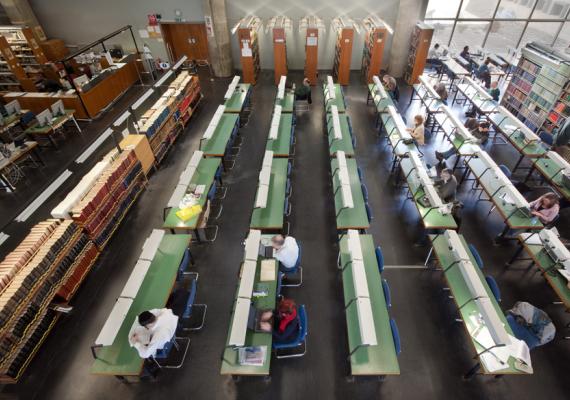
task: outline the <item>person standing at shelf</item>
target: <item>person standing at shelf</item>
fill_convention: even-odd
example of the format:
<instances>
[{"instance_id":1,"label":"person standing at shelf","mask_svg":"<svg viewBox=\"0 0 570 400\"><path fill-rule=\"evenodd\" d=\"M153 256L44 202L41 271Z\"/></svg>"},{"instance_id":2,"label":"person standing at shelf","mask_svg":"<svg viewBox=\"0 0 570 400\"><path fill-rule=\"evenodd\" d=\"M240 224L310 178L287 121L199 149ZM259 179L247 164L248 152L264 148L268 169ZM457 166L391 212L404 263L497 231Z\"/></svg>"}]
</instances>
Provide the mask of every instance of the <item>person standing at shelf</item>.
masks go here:
<instances>
[{"instance_id":1,"label":"person standing at shelf","mask_svg":"<svg viewBox=\"0 0 570 400\"><path fill-rule=\"evenodd\" d=\"M389 93L394 102L398 102L399 100L399 90L396 79L390 75L386 74L382 78L385 88Z\"/></svg>"},{"instance_id":2,"label":"person standing at shelf","mask_svg":"<svg viewBox=\"0 0 570 400\"><path fill-rule=\"evenodd\" d=\"M295 89L295 99L304 101L305 100L309 103L307 104L312 104L311 88L309 79L305 77L303 81L302 85Z\"/></svg>"},{"instance_id":3,"label":"person standing at shelf","mask_svg":"<svg viewBox=\"0 0 570 400\"><path fill-rule=\"evenodd\" d=\"M476 73L477 78L483 81L486 89L489 89L491 84L490 67L489 68L490 63L490 59L488 57L480 66L477 70Z\"/></svg>"}]
</instances>

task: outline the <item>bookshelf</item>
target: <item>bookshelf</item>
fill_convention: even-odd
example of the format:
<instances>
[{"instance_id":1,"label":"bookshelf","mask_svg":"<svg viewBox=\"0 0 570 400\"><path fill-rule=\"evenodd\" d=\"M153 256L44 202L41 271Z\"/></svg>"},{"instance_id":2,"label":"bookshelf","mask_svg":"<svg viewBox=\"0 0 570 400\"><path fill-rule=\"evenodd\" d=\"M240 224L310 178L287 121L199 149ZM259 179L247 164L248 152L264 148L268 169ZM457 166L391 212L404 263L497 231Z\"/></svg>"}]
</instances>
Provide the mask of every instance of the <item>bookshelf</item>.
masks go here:
<instances>
[{"instance_id":1,"label":"bookshelf","mask_svg":"<svg viewBox=\"0 0 570 400\"><path fill-rule=\"evenodd\" d=\"M418 83L418 77L423 73L431 42L434 30L432 26L422 22L418 22L413 29L410 41L410 49L408 55L408 60L404 77L405 81L410 85Z\"/></svg>"},{"instance_id":2,"label":"bookshelf","mask_svg":"<svg viewBox=\"0 0 570 400\"><path fill-rule=\"evenodd\" d=\"M255 29L247 27L248 28L239 28L237 33L239 42L241 59L243 82L255 85L256 84L260 69L259 46L259 42L257 32Z\"/></svg>"},{"instance_id":3,"label":"bookshelf","mask_svg":"<svg viewBox=\"0 0 570 400\"><path fill-rule=\"evenodd\" d=\"M299 20L299 30L302 35L303 28L305 31L305 57L304 76L309 79L311 85L314 86L317 84L318 74L318 54L319 30L325 30L325 25L321 18L315 15L308 15Z\"/></svg>"},{"instance_id":4,"label":"bookshelf","mask_svg":"<svg viewBox=\"0 0 570 400\"><path fill-rule=\"evenodd\" d=\"M530 43L522 50L521 58L514 70L512 78L506 90L501 103L527 126L534 131L544 130L550 132L554 129L561 127L570 113L570 72L569 59L563 55L543 46Z\"/></svg>"},{"instance_id":5,"label":"bookshelf","mask_svg":"<svg viewBox=\"0 0 570 400\"><path fill-rule=\"evenodd\" d=\"M335 49L333 67L333 76L339 85L348 85L350 78L350 67L351 63L354 29L351 27L339 27L336 32L337 35L335 45Z\"/></svg>"},{"instance_id":6,"label":"bookshelf","mask_svg":"<svg viewBox=\"0 0 570 400\"><path fill-rule=\"evenodd\" d=\"M34 76L42 74L41 69L41 65L45 64L48 60L30 28L25 28L14 26L8 27L0 27L0 90L17 90L18 86L27 91L37 91L34 82Z\"/></svg>"},{"instance_id":7,"label":"bookshelf","mask_svg":"<svg viewBox=\"0 0 570 400\"><path fill-rule=\"evenodd\" d=\"M146 135L148 139L157 163L161 163L170 148L180 133L184 129L195 110L202 97L200 85L198 77L189 74L185 71L180 74L170 85L163 95L142 115L138 122L139 129L139 133Z\"/></svg>"},{"instance_id":8,"label":"bookshelf","mask_svg":"<svg viewBox=\"0 0 570 400\"><path fill-rule=\"evenodd\" d=\"M111 162L102 172L92 187L71 210L71 217L83 230L86 234L95 244L100 251L104 248L128 211L143 190L146 180L140 163L133 150L128 150L118 153L114 150L105 157L111 158Z\"/></svg>"},{"instance_id":9,"label":"bookshelf","mask_svg":"<svg viewBox=\"0 0 570 400\"><path fill-rule=\"evenodd\" d=\"M76 290L85 271L89 270L100 254L94 244L74 221L69 220L49 219L34 226L26 238L0 264L1 283L0 298L0 383L16 383L19 379L58 319L58 314L49 307L54 301L69 300Z\"/></svg>"},{"instance_id":10,"label":"bookshelf","mask_svg":"<svg viewBox=\"0 0 570 400\"><path fill-rule=\"evenodd\" d=\"M273 39L274 61L274 76L275 84L278 85L280 80L281 76L287 76L288 71L287 64L287 57L286 34L285 30L282 26L278 28L273 28Z\"/></svg>"},{"instance_id":11,"label":"bookshelf","mask_svg":"<svg viewBox=\"0 0 570 400\"><path fill-rule=\"evenodd\" d=\"M364 20L365 33L365 37L363 49L362 63L361 72L367 84L368 83L372 83L373 76L380 76L380 74L385 43L389 32L384 23L373 18L370 17Z\"/></svg>"}]
</instances>

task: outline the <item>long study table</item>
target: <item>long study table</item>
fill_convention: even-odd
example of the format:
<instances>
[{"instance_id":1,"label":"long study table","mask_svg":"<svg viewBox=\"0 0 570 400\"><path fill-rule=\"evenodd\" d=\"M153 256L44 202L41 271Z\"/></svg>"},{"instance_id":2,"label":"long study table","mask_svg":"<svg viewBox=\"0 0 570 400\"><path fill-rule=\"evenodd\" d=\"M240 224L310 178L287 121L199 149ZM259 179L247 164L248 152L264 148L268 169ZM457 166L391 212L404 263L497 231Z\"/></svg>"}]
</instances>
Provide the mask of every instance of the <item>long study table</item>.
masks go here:
<instances>
[{"instance_id":1,"label":"long study table","mask_svg":"<svg viewBox=\"0 0 570 400\"><path fill-rule=\"evenodd\" d=\"M328 87L325 83L323 86L323 94L325 98L325 110L328 114L332 105L336 105L340 114L346 112L346 103L344 97L343 91L341 85L337 84L334 84L335 90L335 99L329 98L328 91Z\"/></svg>"},{"instance_id":2,"label":"long study table","mask_svg":"<svg viewBox=\"0 0 570 400\"><path fill-rule=\"evenodd\" d=\"M271 139L268 137L266 149L274 152L274 157L288 157L291 155L292 147L292 140L294 136L294 131L295 127L294 122L294 118L292 114L286 114L282 113L280 119L278 131L278 135L276 139Z\"/></svg>"},{"instance_id":3,"label":"long study table","mask_svg":"<svg viewBox=\"0 0 570 400\"><path fill-rule=\"evenodd\" d=\"M250 224L250 229L267 230L282 230L284 221L284 205L285 201L288 163L288 159L282 158L274 158L271 167L271 173L266 208L254 208L252 214Z\"/></svg>"},{"instance_id":4,"label":"long study table","mask_svg":"<svg viewBox=\"0 0 570 400\"><path fill-rule=\"evenodd\" d=\"M40 126L37 124L33 125L24 131L25 134L34 138L47 138L54 148L59 147L53 137L59 130L63 133L62 127L65 123L69 121L73 122L79 133L82 132L74 116L75 110L65 110L65 115L54 117L48 125Z\"/></svg>"},{"instance_id":5,"label":"long study table","mask_svg":"<svg viewBox=\"0 0 570 400\"><path fill-rule=\"evenodd\" d=\"M335 138L331 113L326 113L326 125L329 147L329 153L332 158L338 150L344 151L347 157L352 157L355 155L353 143L353 134L349 116L346 114L339 114L339 118L342 136L341 140Z\"/></svg>"},{"instance_id":6,"label":"long study table","mask_svg":"<svg viewBox=\"0 0 570 400\"><path fill-rule=\"evenodd\" d=\"M251 84L246 83L242 83L237 85L232 97L226 100L224 104L226 113L242 113L249 104L251 92Z\"/></svg>"},{"instance_id":7,"label":"long study table","mask_svg":"<svg viewBox=\"0 0 570 400\"><path fill-rule=\"evenodd\" d=\"M374 326L377 338L378 344L374 346L361 346L350 356L351 374L356 376L361 375L400 375L400 370L392 335L388 310L382 287L382 281L375 254L375 249L372 235L359 235L363 258L364 266L374 321ZM346 309L346 318L349 352L358 347L360 343L359 317L354 302ZM342 273L344 300L345 307L355 299L354 279L352 269L348 265ZM340 267L351 263L351 258L348 248L348 235L339 235L340 257Z\"/></svg>"},{"instance_id":8,"label":"long study table","mask_svg":"<svg viewBox=\"0 0 570 400\"><path fill-rule=\"evenodd\" d=\"M433 250L443 271L446 282L453 296L454 301L457 307L471 344L480 361L481 359L479 355L487 349L476 340L476 334L485 325L480 321L478 308L473 300L467 283L463 276L459 267L456 263L448 242L443 234L440 235L428 235L434 249ZM482 283L486 290L488 297L491 301L495 310L509 335L514 336L514 335L500 307L486 281L483 273L480 268L476 267L476 271ZM528 374L529 372L517 368L517 361L511 356L505 368L497 371L489 371L486 367L484 362L480 362L483 374L501 375L510 374ZM459 235L462 244L468 254L472 265L477 266L477 263L468 247L463 235Z\"/></svg>"},{"instance_id":9,"label":"long study table","mask_svg":"<svg viewBox=\"0 0 570 400\"><path fill-rule=\"evenodd\" d=\"M139 376L142 371L144 361L129 343L128 336L131 328L137 316L142 312L152 309L164 307L172 290L183 255L191 239L190 235L165 235L162 239L143 281L120 327L112 345L101 347L97 352L97 357L93 363L90 370L93 374L117 376L121 377L132 376Z\"/></svg>"},{"instance_id":10,"label":"long study table","mask_svg":"<svg viewBox=\"0 0 570 400\"><path fill-rule=\"evenodd\" d=\"M221 118L211 138L209 139L202 139L200 143L200 150L204 152L204 156L209 157L221 157L223 165L225 165L225 159L227 155L227 152L232 145L239 128L239 121L240 119L239 114L233 113L224 113Z\"/></svg>"},{"instance_id":11,"label":"long study table","mask_svg":"<svg viewBox=\"0 0 570 400\"><path fill-rule=\"evenodd\" d=\"M214 182L216 174L221 165L221 158L202 158L192 177L191 181L187 183L187 193L191 192L191 186L202 185L206 187L197 202L200 206L204 207L206 203L208 194L211 187ZM198 240L199 234L197 231L202 214L196 215L185 221L181 220L176 214L181 208L174 207L169 209L162 227L164 230L169 230L173 233L188 233L193 231Z\"/></svg>"},{"instance_id":12,"label":"long study table","mask_svg":"<svg viewBox=\"0 0 570 400\"><path fill-rule=\"evenodd\" d=\"M356 160L350 159L346 160L350 180L351 190L354 206L353 208L347 208L343 207L341 190L338 175L338 160L334 157L331 161L331 169L332 175L334 196L337 230L356 229L367 229L370 227L366 210L364 197L362 192L360 179L358 173Z\"/></svg>"}]
</instances>

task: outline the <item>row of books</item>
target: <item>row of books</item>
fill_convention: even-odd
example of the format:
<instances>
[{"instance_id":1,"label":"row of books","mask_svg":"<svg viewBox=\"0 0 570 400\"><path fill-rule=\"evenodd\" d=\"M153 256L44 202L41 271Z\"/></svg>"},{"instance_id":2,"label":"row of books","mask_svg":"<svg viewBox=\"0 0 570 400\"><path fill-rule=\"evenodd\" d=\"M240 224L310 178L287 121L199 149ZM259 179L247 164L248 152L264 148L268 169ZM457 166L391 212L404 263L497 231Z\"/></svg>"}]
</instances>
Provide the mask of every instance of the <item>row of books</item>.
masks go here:
<instances>
[{"instance_id":1,"label":"row of books","mask_svg":"<svg viewBox=\"0 0 570 400\"><path fill-rule=\"evenodd\" d=\"M126 150L119 154L101 175L91 189L77 205L71 210L72 219L77 222L97 245L100 250L104 247L116 226L122 219L126 205L124 200L129 200L128 205L136 198L142 189L144 176L140 162L132 150Z\"/></svg>"},{"instance_id":2,"label":"row of books","mask_svg":"<svg viewBox=\"0 0 570 400\"><path fill-rule=\"evenodd\" d=\"M6 286L4 286L0 295L0 382L13 382L24 368L51 327L54 316L48 307L62 288L70 284L70 279L78 269L88 269L98 257L99 253L93 243L77 224L71 220L50 219L36 225L20 245L1 262L4 266L10 263L22 264Z\"/></svg>"}]
</instances>

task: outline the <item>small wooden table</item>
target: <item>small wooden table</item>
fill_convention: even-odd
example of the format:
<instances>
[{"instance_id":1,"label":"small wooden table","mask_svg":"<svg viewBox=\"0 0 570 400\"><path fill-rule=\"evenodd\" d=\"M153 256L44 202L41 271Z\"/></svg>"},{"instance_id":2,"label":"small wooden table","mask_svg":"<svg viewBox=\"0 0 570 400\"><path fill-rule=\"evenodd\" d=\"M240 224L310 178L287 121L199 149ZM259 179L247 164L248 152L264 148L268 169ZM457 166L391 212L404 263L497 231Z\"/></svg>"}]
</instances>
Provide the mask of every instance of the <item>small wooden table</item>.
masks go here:
<instances>
[{"instance_id":1,"label":"small wooden table","mask_svg":"<svg viewBox=\"0 0 570 400\"><path fill-rule=\"evenodd\" d=\"M31 157L32 153L39 162L43 165L45 165L38 152L37 153L38 143L34 141L25 142L25 147L19 147L11 154L10 158L5 158L0 161L0 180L5 188L9 191L16 191L15 183L10 182L9 178L4 174L5 170L11 166L16 164L20 160L25 157Z\"/></svg>"},{"instance_id":2,"label":"small wooden table","mask_svg":"<svg viewBox=\"0 0 570 400\"><path fill-rule=\"evenodd\" d=\"M72 120L80 134L82 131L77 122L74 116L76 110L65 110L65 115L60 116L53 118L51 122L47 125L43 126L39 126L37 123L24 131L25 134L30 136L36 138L42 137L47 138L54 148L58 148L57 144L53 137L58 131L63 132L62 128L65 123Z\"/></svg>"}]
</instances>

